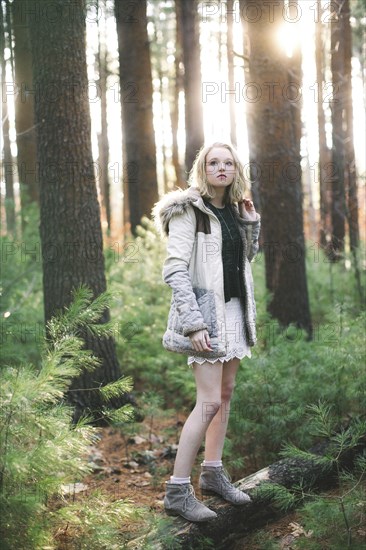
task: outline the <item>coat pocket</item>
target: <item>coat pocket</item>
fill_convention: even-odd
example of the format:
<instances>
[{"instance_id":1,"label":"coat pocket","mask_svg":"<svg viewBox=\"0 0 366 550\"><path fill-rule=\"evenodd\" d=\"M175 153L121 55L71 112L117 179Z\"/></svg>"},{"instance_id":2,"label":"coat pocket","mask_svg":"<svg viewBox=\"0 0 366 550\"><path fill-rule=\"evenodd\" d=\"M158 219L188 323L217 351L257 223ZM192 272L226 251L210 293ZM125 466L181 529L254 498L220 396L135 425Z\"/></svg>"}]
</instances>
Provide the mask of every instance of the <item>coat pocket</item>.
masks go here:
<instances>
[{"instance_id":1,"label":"coat pocket","mask_svg":"<svg viewBox=\"0 0 366 550\"><path fill-rule=\"evenodd\" d=\"M196 296L197 304L203 317L204 321L207 325L209 334L212 338L217 336L217 328L216 309L214 291L210 290L195 288L193 290Z\"/></svg>"}]
</instances>

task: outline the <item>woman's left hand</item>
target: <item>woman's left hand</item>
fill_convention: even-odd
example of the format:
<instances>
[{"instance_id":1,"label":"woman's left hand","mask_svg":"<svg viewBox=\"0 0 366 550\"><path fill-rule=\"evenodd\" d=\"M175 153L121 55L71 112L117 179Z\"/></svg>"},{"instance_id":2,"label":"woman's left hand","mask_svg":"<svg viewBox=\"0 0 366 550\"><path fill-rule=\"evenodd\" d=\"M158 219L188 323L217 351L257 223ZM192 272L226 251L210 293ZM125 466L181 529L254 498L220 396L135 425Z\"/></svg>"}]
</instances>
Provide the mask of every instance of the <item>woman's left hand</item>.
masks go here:
<instances>
[{"instance_id":1,"label":"woman's left hand","mask_svg":"<svg viewBox=\"0 0 366 550\"><path fill-rule=\"evenodd\" d=\"M244 200L238 202L238 206L240 215L243 219L250 221L256 221L257 219L257 215L253 202L249 199L242 199Z\"/></svg>"}]
</instances>

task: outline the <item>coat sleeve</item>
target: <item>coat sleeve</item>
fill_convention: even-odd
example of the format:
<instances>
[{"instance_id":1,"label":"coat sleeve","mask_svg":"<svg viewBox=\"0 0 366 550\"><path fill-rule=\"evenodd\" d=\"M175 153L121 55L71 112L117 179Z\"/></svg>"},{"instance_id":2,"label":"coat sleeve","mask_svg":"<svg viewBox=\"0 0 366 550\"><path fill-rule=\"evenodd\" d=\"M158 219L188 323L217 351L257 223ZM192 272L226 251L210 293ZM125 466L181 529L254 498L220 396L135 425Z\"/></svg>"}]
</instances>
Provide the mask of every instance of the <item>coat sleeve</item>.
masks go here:
<instances>
[{"instance_id":1,"label":"coat sleeve","mask_svg":"<svg viewBox=\"0 0 366 550\"><path fill-rule=\"evenodd\" d=\"M252 221L245 218L241 216L237 205L236 204L235 209L237 220L240 226L244 228L246 237L247 246L247 250L246 254L249 262L251 262L257 253L259 248L259 237L261 226L261 218L260 214L256 211L256 219Z\"/></svg>"},{"instance_id":2,"label":"coat sleeve","mask_svg":"<svg viewBox=\"0 0 366 550\"><path fill-rule=\"evenodd\" d=\"M197 303L196 297L193 291L192 284L188 269L192 254L195 238L196 222L193 208L188 208L184 213L172 216L169 225L169 231L167 247L167 255L164 262L162 274L164 282L172 288L174 301L183 331L183 335L186 336L196 331L208 328Z\"/></svg>"},{"instance_id":3,"label":"coat sleeve","mask_svg":"<svg viewBox=\"0 0 366 550\"><path fill-rule=\"evenodd\" d=\"M245 228L247 239L247 257L250 263L257 253L259 248L259 237L261 226L261 217L257 212L257 220L253 221L245 221Z\"/></svg>"}]
</instances>

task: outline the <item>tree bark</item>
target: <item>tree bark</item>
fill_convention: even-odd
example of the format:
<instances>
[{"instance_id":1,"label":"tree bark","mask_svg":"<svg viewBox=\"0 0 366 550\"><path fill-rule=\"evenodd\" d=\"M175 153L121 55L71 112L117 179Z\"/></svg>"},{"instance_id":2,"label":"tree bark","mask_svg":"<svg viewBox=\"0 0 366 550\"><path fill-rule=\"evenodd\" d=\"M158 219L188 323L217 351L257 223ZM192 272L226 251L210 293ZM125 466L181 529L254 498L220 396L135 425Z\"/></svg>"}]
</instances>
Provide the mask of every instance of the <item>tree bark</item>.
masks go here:
<instances>
[{"instance_id":1,"label":"tree bark","mask_svg":"<svg viewBox=\"0 0 366 550\"><path fill-rule=\"evenodd\" d=\"M246 107L246 118L248 138L249 154L249 170L246 174L247 178L249 178L252 198L256 209L259 213L261 210L261 206L259 188L258 170L256 168L258 165L255 155L256 149L250 145L256 137L256 124L254 111L249 107L252 99L250 95L243 94ZM247 25L246 18L243 18L242 22L243 32L243 61L244 81L249 91L251 84L251 76L249 62L249 58L251 50ZM239 0L240 13L245 13L247 5L247 0ZM263 232L261 232L260 239L260 246L262 249L263 239Z\"/></svg>"},{"instance_id":2,"label":"tree bark","mask_svg":"<svg viewBox=\"0 0 366 550\"><path fill-rule=\"evenodd\" d=\"M200 51L197 9L197 0L175 0L180 4L178 12L181 17L181 26L183 53L184 75L185 113L185 122L186 144L185 165L187 173L191 170L193 162L199 150L204 145L203 117L201 83Z\"/></svg>"},{"instance_id":3,"label":"tree bark","mask_svg":"<svg viewBox=\"0 0 366 550\"><path fill-rule=\"evenodd\" d=\"M174 167L176 179L176 185L182 189L186 187L183 169L179 160L178 135L179 109L179 96L183 86L182 79L183 81L182 68L183 64L182 55L182 41L180 5L179 0L175 0L176 41L174 57L175 77L171 85L172 89L171 94L172 99L170 102L170 113L172 133L172 162Z\"/></svg>"},{"instance_id":4,"label":"tree bark","mask_svg":"<svg viewBox=\"0 0 366 550\"><path fill-rule=\"evenodd\" d=\"M163 80L164 76L163 72L159 66L158 72L159 84L160 105L161 115L161 128L162 126L161 135L161 142L162 164L163 164L162 168L163 184L164 194L169 191L167 167L166 141L165 137L165 133L164 120L165 120L164 113L164 91Z\"/></svg>"},{"instance_id":5,"label":"tree bark","mask_svg":"<svg viewBox=\"0 0 366 550\"><path fill-rule=\"evenodd\" d=\"M127 3L121 0L115 0L115 13L117 26L120 70L120 79L122 110L122 129L124 153L124 182L128 189L129 220L132 233L136 235L136 227L140 222L143 216L149 216L153 206L158 199L158 192L156 168L156 153L152 106L153 94L149 44L147 31L146 0L141 0Z\"/></svg>"},{"instance_id":6,"label":"tree bark","mask_svg":"<svg viewBox=\"0 0 366 550\"><path fill-rule=\"evenodd\" d=\"M354 145L353 124L352 80L352 67L351 63L352 57L352 32L350 22L350 5L349 0L345 0L343 7L343 28L344 52L345 60L344 58L345 71L342 82L344 89L344 102L346 130L347 138L345 142L345 184L347 199L347 214L349 229L349 233L351 250L355 250L359 245L358 201L358 193Z\"/></svg>"},{"instance_id":7,"label":"tree bark","mask_svg":"<svg viewBox=\"0 0 366 550\"><path fill-rule=\"evenodd\" d=\"M109 149L107 121L107 88L108 66L108 58L106 44L106 22L105 18L107 17L105 1L104 0L103 5L104 16L102 22L98 21L99 29L98 69L99 71L99 84L101 96L101 131L98 137L99 163L99 176L102 208L104 209L109 235L111 231L111 213L110 186L108 166L109 156ZM100 24L103 24L103 28L101 28Z\"/></svg>"},{"instance_id":8,"label":"tree bark","mask_svg":"<svg viewBox=\"0 0 366 550\"><path fill-rule=\"evenodd\" d=\"M39 1L28 1L27 8L33 63L33 80L36 91L35 110L40 190L40 232L42 247L43 279L45 318L46 322L59 310L70 304L72 289L82 284L89 285L95 298L106 289L101 222L93 165L89 107L87 94L88 86L85 46L85 16L83 0L53 0L53 19L48 10L42 10ZM93 351L103 362L94 372L84 374L75 380L70 388L69 399L75 407L74 421L83 413L90 413L97 420L104 405L96 388L118 379L121 375L113 339L99 339L84 333L85 347ZM126 395L123 400L115 400L112 406L120 406L131 399ZM100 322L107 322L110 313L106 310Z\"/></svg>"},{"instance_id":9,"label":"tree bark","mask_svg":"<svg viewBox=\"0 0 366 550\"><path fill-rule=\"evenodd\" d=\"M281 460L245 478L238 481L235 485L252 496L252 502L243 506L235 506L226 502L220 497L211 497L203 502L217 513L217 519L200 524L193 524L178 516L174 521L174 525L167 528L167 538L173 538L179 544L179 548L186 550L195 550L199 548L215 548L215 550L226 550L232 547L234 542L251 532L285 515L271 504L270 500L263 497L253 497L253 492L265 483L280 485L289 490L301 485L305 490L320 491L337 486L338 481L336 464L330 472L314 460L298 458ZM154 531L148 536L133 540L126 546L132 550L139 548L142 542L149 542L157 550L168 550L171 543L162 541L160 532ZM357 449L343 453L339 460L339 466L343 468L352 469L356 457L362 454L362 450L366 447L365 439ZM323 455L327 445L323 445L319 451L313 450L314 455Z\"/></svg>"},{"instance_id":10,"label":"tree bark","mask_svg":"<svg viewBox=\"0 0 366 550\"><path fill-rule=\"evenodd\" d=\"M331 162L331 151L327 148L325 126L325 115L323 105L324 62L323 24L321 18L321 1L317 0L316 37L316 51L315 49L316 61L317 87L316 94L318 117L319 160L319 168L318 172L319 182L320 216L320 228L319 237L321 248L326 249L331 232L329 215L330 211L328 171L327 168Z\"/></svg>"},{"instance_id":11,"label":"tree bark","mask_svg":"<svg viewBox=\"0 0 366 550\"><path fill-rule=\"evenodd\" d=\"M5 96L5 102L3 99L1 106L1 118L3 126L3 131L4 143L3 147L5 190L6 229L8 234L14 236L16 231L15 212L14 189L13 166L13 160L11 150L9 131L9 113L8 108L7 99ZM0 7L0 45L1 49L0 54L1 58L0 62L1 66L1 72L4 82L6 81L6 63L4 55L5 49L5 27L3 17L2 5ZM8 25L7 27L8 39L8 46L11 41L10 35L11 31ZM10 9L8 5L6 9Z\"/></svg>"},{"instance_id":12,"label":"tree bark","mask_svg":"<svg viewBox=\"0 0 366 550\"><path fill-rule=\"evenodd\" d=\"M17 148L18 152L17 159L22 217L22 225L23 231L26 224L24 217L24 207L29 201L39 203L39 185L37 169L36 137L34 115L34 92L32 72L32 60L29 39L29 35L24 14L25 0L15 0L11 3L13 31L15 44L14 49L15 81L18 89L18 93L15 98L15 119Z\"/></svg>"},{"instance_id":13,"label":"tree bark","mask_svg":"<svg viewBox=\"0 0 366 550\"><path fill-rule=\"evenodd\" d=\"M281 1L273 4L273 21L264 16L255 22L247 22L248 35L250 45L249 76L251 84L246 91L247 96L248 126L252 132L249 136L250 158L254 160L260 198L260 209L262 220L262 233L266 275L266 286L272 296L268 306L269 312L284 327L292 323L305 330L311 339L312 331L305 265L305 245L303 227L303 216L300 150L300 68L298 59L286 57L278 42L277 35L280 26L283 22L282 11L285 3ZM260 0L256 5L262 14L266 13L266 0Z\"/></svg>"},{"instance_id":14,"label":"tree bark","mask_svg":"<svg viewBox=\"0 0 366 550\"><path fill-rule=\"evenodd\" d=\"M227 49L228 71L228 89L232 91L235 87L234 76L234 64L233 41L233 0L227 0ZM232 145L237 146L236 126L235 103L235 95L230 93L229 98L229 105L230 127L230 136Z\"/></svg>"},{"instance_id":15,"label":"tree bark","mask_svg":"<svg viewBox=\"0 0 366 550\"><path fill-rule=\"evenodd\" d=\"M330 4L331 36L331 66L333 91L332 114L332 179L332 202L331 207L332 231L331 250L333 254L333 259L338 260L344 248L346 209L345 188L345 183L344 179L345 171L345 142L347 137L344 125L344 102L343 98L344 90L344 74L345 68L343 26L345 4L345 0L336 0Z\"/></svg>"}]
</instances>

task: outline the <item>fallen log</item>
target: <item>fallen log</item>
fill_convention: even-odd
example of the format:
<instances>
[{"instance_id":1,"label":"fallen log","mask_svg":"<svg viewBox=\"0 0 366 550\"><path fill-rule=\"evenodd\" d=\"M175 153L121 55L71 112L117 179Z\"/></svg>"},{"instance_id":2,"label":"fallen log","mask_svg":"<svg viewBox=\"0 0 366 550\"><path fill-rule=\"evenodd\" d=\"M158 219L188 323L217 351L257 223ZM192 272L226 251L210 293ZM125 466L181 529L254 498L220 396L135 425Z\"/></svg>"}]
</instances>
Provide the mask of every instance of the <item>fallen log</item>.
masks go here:
<instances>
[{"instance_id":1,"label":"fallen log","mask_svg":"<svg viewBox=\"0 0 366 550\"><path fill-rule=\"evenodd\" d=\"M326 466L322 456L326 451L326 445L322 443L320 447L312 449L313 458L285 458L233 484L249 494L253 500L249 503L241 506L234 506L217 497L205 499L204 503L216 512L218 517L214 520L199 524L190 523L180 517L167 518L163 526L145 536L130 541L127 546L131 550L147 547L156 550L170 550L174 548L180 548L184 550L194 550L214 548L216 550L227 550L231 548L235 541L255 530L261 528L269 522L274 521L287 513L274 506L271 498L264 497L260 490L265 485L272 484L290 490L301 485L305 489L310 489L314 492L329 489L337 485L337 466L328 462ZM356 456L366 447L366 438L361 445L345 453L339 458L338 467L351 469ZM201 498L199 492L196 497Z\"/></svg>"}]
</instances>

